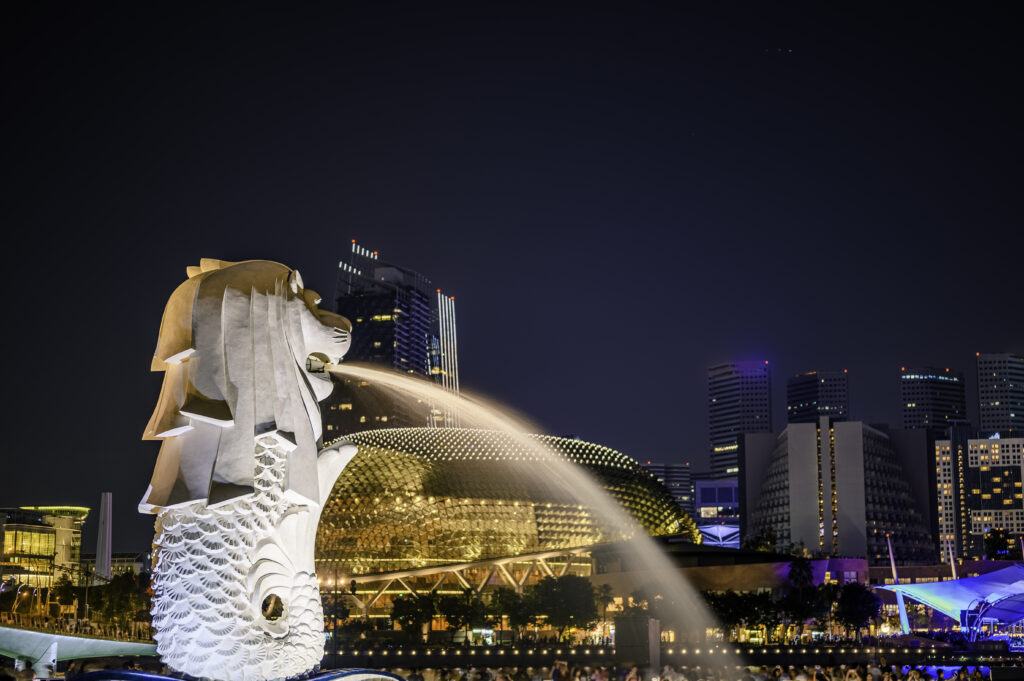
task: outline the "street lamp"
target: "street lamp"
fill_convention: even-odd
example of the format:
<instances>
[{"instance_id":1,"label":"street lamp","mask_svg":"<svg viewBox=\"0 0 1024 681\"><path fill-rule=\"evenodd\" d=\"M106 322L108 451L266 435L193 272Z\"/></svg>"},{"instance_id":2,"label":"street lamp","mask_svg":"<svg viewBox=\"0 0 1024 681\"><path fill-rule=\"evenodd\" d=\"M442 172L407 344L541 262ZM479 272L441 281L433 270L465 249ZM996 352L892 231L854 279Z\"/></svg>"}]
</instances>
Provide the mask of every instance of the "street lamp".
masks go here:
<instances>
[{"instance_id":1,"label":"street lamp","mask_svg":"<svg viewBox=\"0 0 1024 681\"><path fill-rule=\"evenodd\" d=\"M19 598L22 598L22 590L30 585L23 583L19 583L16 590L11 609L12 614L16 613L19 603Z\"/></svg>"}]
</instances>

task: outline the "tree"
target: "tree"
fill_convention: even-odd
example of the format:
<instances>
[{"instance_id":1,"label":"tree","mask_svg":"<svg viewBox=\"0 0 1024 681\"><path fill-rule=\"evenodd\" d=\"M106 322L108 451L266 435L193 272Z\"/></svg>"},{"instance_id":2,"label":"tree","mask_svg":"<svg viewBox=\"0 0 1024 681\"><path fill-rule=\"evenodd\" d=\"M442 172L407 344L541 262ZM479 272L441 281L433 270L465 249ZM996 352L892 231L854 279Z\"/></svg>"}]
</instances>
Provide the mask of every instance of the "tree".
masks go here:
<instances>
[{"instance_id":1,"label":"tree","mask_svg":"<svg viewBox=\"0 0 1024 681\"><path fill-rule=\"evenodd\" d=\"M757 613L754 608L753 594L739 593L731 590L718 593L712 592L703 592L704 599L728 638L732 638L733 631L743 624L754 625L758 624Z\"/></svg>"},{"instance_id":2,"label":"tree","mask_svg":"<svg viewBox=\"0 0 1024 681\"><path fill-rule=\"evenodd\" d=\"M595 588L595 593L596 603L601 611L601 620L607 620L607 606L614 602L614 595L613 590L610 584L604 583Z\"/></svg>"},{"instance_id":3,"label":"tree","mask_svg":"<svg viewBox=\"0 0 1024 681\"><path fill-rule=\"evenodd\" d=\"M747 602L743 611L750 614L744 616L744 620L748 626L752 624L763 626L765 630L766 640L771 641L775 632L783 621L783 611L774 600L770 592L752 594L745 594Z\"/></svg>"},{"instance_id":4,"label":"tree","mask_svg":"<svg viewBox=\"0 0 1024 681\"><path fill-rule=\"evenodd\" d=\"M391 611L391 618L407 633L421 638L423 626L432 620L437 610L437 603L433 594L413 594L398 597L393 603Z\"/></svg>"},{"instance_id":5,"label":"tree","mask_svg":"<svg viewBox=\"0 0 1024 681\"><path fill-rule=\"evenodd\" d=\"M594 587L588 579L574 575L566 575L558 578L546 577L533 587L533 591L540 610L547 615L548 624L557 629L560 638L568 627L586 628L592 625L598 617Z\"/></svg>"},{"instance_id":6,"label":"tree","mask_svg":"<svg viewBox=\"0 0 1024 681\"><path fill-rule=\"evenodd\" d=\"M813 580L813 573L810 561L801 555L791 559L787 582L783 588L779 606L787 621L797 626L800 631L805 622L818 614L821 608L822 603L816 596Z\"/></svg>"},{"instance_id":7,"label":"tree","mask_svg":"<svg viewBox=\"0 0 1024 681\"><path fill-rule=\"evenodd\" d=\"M508 587L500 587L492 593L487 612L492 616L499 630L503 627L503 619L507 617L514 636L517 629L529 623L530 619L526 612L526 605L524 597L513 589Z\"/></svg>"},{"instance_id":8,"label":"tree","mask_svg":"<svg viewBox=\"0 0 1024 681\"><path fill-rule=\"evenodd\" d=\"M507 613L509 620L509 624L517 636L521 635L522 629L527 626L536 622L540 612L537 600L531 592L518 594L518 604L511 612Z\"/></svg>"},{"instance_id":9,"label":"tree","mask_svg":"<svg viewBox=\"0 0 1024 681\"><path fill-rule=\"evenodd\" d=\"M991 560L1008 560L1011 556L1011 549L1012 541L1004 530L1000 528L991 528L984 536L984 548L985 556Z\"/></svg>"},{"instance_id":10,"label":"tree","mask_svg":"<svg viewBox=\"0 0 1024 681\"><path fill-rule=\"evenodd\" d=\"M877 616L881 607L881 600L867 587L857 582L851 582L842 586L836 601L835 614L836 619L848 630L852 629L857 631L866 626L868 622Z\"/></svg>"},{"instance_id":11,"label":"tree","mask_svg":"<svg viewBox=\"0 0 1024 681\"><path fill-rule=\"evenodd\" d=\"M753 550L770 552L775 550L777 539L774 529L770 526L762 526L756 534L747 538L743 543L743 548Z\"/></svg>"},{"instance_id":12,"label":"tree","mask_svg":"<svg viewBox=\"0 0 1024 681\"><path fill-rule=\"evenodd\" d=\"M59 603L64 606L72 605L77 597L77 589L70 578L67 574L62 574L58 579L54 587L54 596Z\"/></svg>"},{"instance_id":13,"label":"tree","mask_svg":"<svg viewBox=\"0 0 1024 681\"><path fill-rule=\"evenodd\" d=\"M472 588L466 588L460 596L448 595L441 597L437 604L437 610L446 620L453 641L455 631L462 629L468 629L471 625L483 625L486 615L486 608Z\"/></svg>"},{"instance_id":14,"label":"tree","mask_svg":"<svg viewBox=\"0 0 1024 681\"><path fill-rule=\"evenodd\" d=\"M142 621L148 618L148 613L151 608L151 596L149 592L149 580L147 574L137 575L131 571L113 575L108 584L90 590L90 601L94 611L98 611L108 621L123 625L136 621Z\"/></svg>"}]
</instances>

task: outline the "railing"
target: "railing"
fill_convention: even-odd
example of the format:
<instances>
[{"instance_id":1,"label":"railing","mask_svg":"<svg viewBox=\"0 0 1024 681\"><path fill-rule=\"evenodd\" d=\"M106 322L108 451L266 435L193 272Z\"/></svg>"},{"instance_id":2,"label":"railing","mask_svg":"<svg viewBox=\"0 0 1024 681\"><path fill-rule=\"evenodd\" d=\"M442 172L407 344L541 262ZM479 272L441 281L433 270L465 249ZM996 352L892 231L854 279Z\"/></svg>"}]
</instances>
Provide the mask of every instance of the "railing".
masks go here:
<instances>
[{"instance_id":1,"label":"railing","mask_svg":"<svg viewBox=\"0 0 1024 681\"><path fill-rule=\"evenodd\" d=\"M61 619L44 616L5 612L0 614L0 626L8 626L54 634L146 643L153 643L152 628L148 622L133 622L124 626L115 624L85 620Z\"/></svg>"}]
</instances>

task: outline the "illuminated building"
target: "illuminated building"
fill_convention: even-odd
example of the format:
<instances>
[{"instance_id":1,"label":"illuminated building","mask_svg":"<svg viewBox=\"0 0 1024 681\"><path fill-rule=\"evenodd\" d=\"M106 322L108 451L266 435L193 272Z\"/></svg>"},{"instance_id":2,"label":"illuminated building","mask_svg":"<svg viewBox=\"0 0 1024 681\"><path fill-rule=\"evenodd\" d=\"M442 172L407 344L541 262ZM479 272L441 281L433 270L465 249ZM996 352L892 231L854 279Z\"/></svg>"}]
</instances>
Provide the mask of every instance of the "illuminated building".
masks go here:
<instances>
[{"instance_id":1,"label":"illuminated building","mask_svg":"<svg viewBox=\"0 0 1024 681\"><path fill-rule=\"evenodd\" d=\"M50 587L63 573L73 580L78 576L81 545L81 529L89 512L89 508L68 506L42 506L0 510L0 544L3 548L3 557L0 563L0 581L12 580L19 583L39 587Z\"/></svg>"},{"instance_id":2,"label":"illuminated building","mask_svg":"<svg viewBox=\"0 0 1024 681\"><path fill-rule=\"evenodd\" d=\"M987 625L991 633L1024 620L1024 566L1014 565L999 570L976 576L936 583L888 585L879 588L901 594L940 612L955 621L960 621L963 632L970 636L977 632L967 632L968 614L974 614Z\"/></svg>"},{"instance_id":3,"label":"illuminated building","mask_svg":"<svg viewBox=\"0 0 1024 681\"><path fill-rule=\"evenodd\" d=\"M923 367L901 367L900 380L900 397L902 413L903 429L912 429L944 430L952 423L966 419L965 387L962 373L945 368Z\"/></svg>"},{"instance_id":4,"label":"illuminated building","mask_svg":"<svg viewBox=\"0 0 1024 681\"><path fill-rule=\"evenodd\" d=\"M654 463L649 461L642 466L654 475L671 493L680 507L688 514L693 515L693 486L690 462L680 463Z\"/></svg>"},{"instance_id":5,"label":"illuminated building","mask_svg":"<svg viewBox=\"0 0 1024 681\"><path fill-rule=\"evenodd\" d=\"M920 468L923 456L916 457L905 465L888 433L857 421L835 422L823 416L818 423L791 424L777 437L770 455L754 452L744 452L766 463L763 471L747 471L748 475L761 474L763 482L758 486L754 480L747 479L745 500L749 513L746 532L750 536L773 535L778 548L801 544L814 554L866 558L870 564L880 564L888 560L885 535L891 533L898 562L912 564L934 561L935 545L926 519L918 509L925 503L915 497L908 478L924 471ZM919 470L912 472L906 470L914 465Z\"/></svg>"},{"instance_id":6,"label":"illuminated building","mask_svg":"<svg viewBox=\"0 0 1024 681\"><path fill-rule=\"evenodd\" d=\"M959 440L952 438L936 442L937 483L936 488L939 510L939 536L942 562L948 562L951 548L956 558L978 558L984 551L984 535L993 528L1006 531L1011 546L1024 532L1024 438L993 438Z\"/></svg>"},{"instance_id":7,"label":"illuminated building","mask_svg":"<svg viewBox=\"0 0 1024 681\"><path fill-rule=\"evenodd\" d=\"M141 574L149 571L151 566L151 553L147 552L138 553L128 552L112 552L110 566L112 576L128 573ZM82 569L84 574L93 574L96 569L96 554L83 554L81 560Z\"/></svg>"},{"instance_id":8,"label":"illuminated building","mask_svg":"<svg viewBox=\"0 0 1024 681\"><path fill-rule=\"evenodd\" d=\"M352 323L352 342L345 361L370 363L430 379L454 392L458 392L459 386L454 298L432 287L430 280L417 272L381 260L378 253L362 247L353 240L350 256L339 263L335 309ZM453 417L425 404L406 404L382 394L367 382L346 378L336 387L335 392L322 408L325 438L332 439L344 434L373 429L431 425L453 425Z\"/></svg>"},{"instance_id":9,"label":"illuminated building","mask_svg":"<svg viewBox=\"0 0 1024 681\"><path fill-rule=\"evenodd\" d=\"M694 511L693 518L702 534L705 543L732 548L739 548L740 540L739 494L737 477L718 477L711 474L694 474Z\"/></svg>"},{"instance_id":10,"label":"illuminated building","mask_svg":"<svg viewBox=\"0 0 1024 681\"><path fill-rule=\"evenodd\" d=\"M509 585L517 589L548 574L590 574L589 548L594 545L630 538L638 528L651 535L683 534L699 542L695 525L676 503L671 493L636 461L612 449L580 440L532 435L556 454L584 467L639 525L618 527L579 500L528 444L502 432L453 428L414 428L359 432L348 437L360 450L338 479L324 507L317 535L317 572L329 587L359 581L359 606L370 613L386 612L390 583L398 590L423 587L435 591L447 579L445 588L458 590L469 584Z\"/></svg>"},{"instance_id":11,"label":"illuminated building","mask_svg":"<svg viewBox=\"0 0 1024 681\"><path fill-rule=\"evenodd\" d=\"M1024 356L1006 353L999 354L987 353L977 353L977 363L980 423L981 431L998 432L1005 436L1011 433L1024 432Z\"/></svg>"},{"instance_id":12,"label":"illuminated building","mask_svg":"<svg viewBox=\"0 0 1024 681\"><path fill-rule=\"evenodd\" d=\"M829 416L833 421L849 419L849 404L848 373L844 371L809 371L787 378L787 422L792 423L816 422L820 416Z\"/></svg>"},{"instance_id":13,"label":"illuminated building","mask_svg":"<svg viewBox=\"0 0 1024 681\"><path fill-rule=\"evenodd\" d=\"M734 475L738 473L737 455L740 437L746 433L771 432L771 380L768 362L741 362L718 365L708 369L708 420L711 472L717 475Z\"/></svg>"}]
</instances>

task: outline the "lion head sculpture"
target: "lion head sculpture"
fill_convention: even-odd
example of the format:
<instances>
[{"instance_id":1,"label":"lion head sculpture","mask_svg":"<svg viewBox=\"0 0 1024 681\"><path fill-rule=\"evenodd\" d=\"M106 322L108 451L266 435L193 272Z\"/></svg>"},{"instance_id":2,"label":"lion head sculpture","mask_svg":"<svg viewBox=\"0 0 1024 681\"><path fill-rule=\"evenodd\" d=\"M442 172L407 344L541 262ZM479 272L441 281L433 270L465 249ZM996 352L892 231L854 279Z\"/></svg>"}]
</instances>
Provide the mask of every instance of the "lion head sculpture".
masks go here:
<instances>
[{"instance_id":1,"label":"lion head sculpture","mask_svg":"<svg viewBox=\"0 0 1024 681\"><path fill-rule=\"evenodd\" d=\"M320 503L316 459L322 432L318 401L326 398L333 387L323 370L324 362L338 362L349 348L351 324L341 316L318 309L319 295L304 288L299 272L274 262L257 260L234 263L203 258L199 267L188 267L188 279L177 288L166 305L151 369L166 372L157 405L143 436L162 441L152 481L139 507L145 513L202 501L213 507L254 491L254 437L276 431L297 445L286 466L284 489Z\"/></svg>"}]
</instances>

